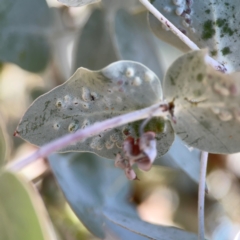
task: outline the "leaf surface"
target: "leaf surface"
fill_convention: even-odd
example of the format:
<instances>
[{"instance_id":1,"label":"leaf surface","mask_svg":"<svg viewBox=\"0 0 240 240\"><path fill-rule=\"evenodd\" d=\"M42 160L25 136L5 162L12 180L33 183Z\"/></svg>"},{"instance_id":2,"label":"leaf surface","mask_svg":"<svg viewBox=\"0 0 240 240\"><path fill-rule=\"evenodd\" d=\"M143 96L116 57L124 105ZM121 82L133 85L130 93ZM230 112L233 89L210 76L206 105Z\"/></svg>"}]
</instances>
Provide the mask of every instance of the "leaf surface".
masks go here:
<instances>
[{"instance_id":1,"label":"leaf surface","mask_svg":"<svg viewBox=\"0 0 240 240\"><path fill-rule=\"evenodd\" d=\"M162 93L160 81L152 71L139 63L127 61L118 61L99 71L93 71L83 68L78 69L72 77L67 82L63 84L37 99L30 107L23 117L17 129L17 133L24 139L36 145L41 146L68 133L71 133L84 128L96 122L146 107L156 103L162 99ZM134 137L138 136L141 120L121 127L104 132L97 136L91 137L82 142L71 145L60 151L89 151L110 159L114 159L116 154L121 151L123 140L130 135ZM174 134L170 123L158 117L154 117L145 127L145 131L151 131L156 132L156 137L158 145L158 157L167 152L174 139Z\"/></svg>"},{"instance_id":2,"label":"leaf surface","mask_svg":"<svg viewBox=\"0 0 240 240\"><path fill-rule=\"evenodd\" d=\"M209 1L183 1L161 0L154 0L152 4L167 18L181 31L201 48L209 48L210 55L221 63L226 63L230 71L240 71L240 62L238 54L240 45L239 36L240 33L238 20L240 16L239 7L238 8L239 2L237 1L213 0ZM167 29L150 13L149 18L150 25L155 34L163 40L170 43L184 51L188 50L188 47L175 37L171 37L173 34Z\"/></svg>"},{"instance_id":3,"label":"leaf surface","mask_svg":"<svg viewBox=\"0 0 240 240\"><path fill-rule=\"evenodd\" d=\"M26 240L55 240L56 238L49 220L45 214L41 200L31 188L20 178L12 173L8 172L2 172L0 176L0 190L1 194L0 203L0 239L15 240L23 239Z\"/></svg>"},{"instance_id":4,"label":"leaf surface","mask_svg":"<svg viewBox=\"0 0 240 240\"><path fill-rule=\"evenodd\" d=\"M228 74L224 74L215 70L205 62L206 51L197 51L191 52L177 59L168 70L164 82L163 90L167 100L169 102L174 100L174 114L177 122L172 125L177 135L185 142L189 145L208 152L215 153L225 153L227 154L239 152L240 148L240 108L239 104L240 100L240 91L239 72Z\"/></svg>"},{"instance_id":5,"label":"leaf surface","mask_svg":"<svg viewBox=\"0 0 240 240\"><path fill-rule=\"evenodd\" d=\"M45 1L37 0L21 0L17 1L11 0L0 0L0 6L1 4L0 13L0 60L4 62L12 62L29 71L36 72L43 70L46 66L50 57L50 50L47 38L47 31L51 22L50 12Z\"/></svg>"},{"instance_id":6,"label":"leaf surface","mask_svg":"<svg viewBox=\"0 0 240 240\"><path fill-rule=\"evenodd\" d=\"M72 7L78 7L83 6L89 4L96 3L94 2L98 2L101 0L57 0L61 3L67 6Z\"/></svg>"},{"instance_id":7,"label":"leaf surface","mask_svg":"<svg viewBox=\"0 0 240 240\"><path fill-rule=\"evenodd\" d=\"M78 217L89 230L98 237L102 239L107 235L108 239L115 239L114 236L118 239L135 239L143 240L147 239L170 240L176 239L176 233L179 240L183 239L185 240L189 239L194 240L198 238L194 235L175 228L163 227L164 226L150 224L143 221L138 217L135 207L128 201L129 195L131 188L131 182L126 179L123 172L115 167L113 162L88 153L80 154L74 154L60 155L54 154L49 157L50 164L59 184L72 208Z\"/></svg>"},{"instance_id":8,"label":"leaf surface","mask_svg":"<svg viewBox=\"0 0 240 240\"><path fill-rule=\"evenodd\" d=\"M139 62L143 64L155 72L158 77L162 80L163 74L163 65L160 60L160 56L158 53L158 47L156 43L156 39L149 29L146 19L147 12L135 14L131 14L124 10L120 10L116 12L115 21L115 44L121 58L125 60L131 60Z\"/></svg>"}]
</instances>

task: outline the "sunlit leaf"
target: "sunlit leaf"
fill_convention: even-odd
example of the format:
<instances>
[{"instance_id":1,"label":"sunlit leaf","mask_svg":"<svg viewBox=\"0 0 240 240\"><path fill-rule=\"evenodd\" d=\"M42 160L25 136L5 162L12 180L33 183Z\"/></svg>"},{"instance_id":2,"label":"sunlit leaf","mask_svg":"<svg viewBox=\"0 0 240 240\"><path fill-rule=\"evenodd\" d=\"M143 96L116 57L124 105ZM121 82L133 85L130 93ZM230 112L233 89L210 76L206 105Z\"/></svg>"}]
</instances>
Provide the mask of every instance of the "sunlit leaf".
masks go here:
<instances>
[{"instance_id":1,"label":"sunlit leaf","mask_svg":"<svg viewBox=\"0 0 240 240\"><path fill-rule=\"evenodd\" d=\"M78 7L89 4L101 1L99 0L57 0L61 3L70 7Z\"/></svg>"},{"instance_id":2,"label":"sunlit leaf","mask_svg":"<svg viewBox=\"0 0 240 240\"><path fill-rule=\"evenodd\" d=\"M90 154L84 154L70 154L58 155L54 154L49 157L50 164L60 186L73 210L86 227L94 234L98 237L102 239L107 235L107 239L118 239L137 239L141 240L148 239L169 240L182 239L186 240L189 239L194 240L198 238L194 235L175 228L171 228L147 223L141 220L138 216L135 207L129 201L131 186L131 182L126 179L122 171L114 167L113 161L109 161Z\"/></svg>"},{"instance_id":3,"label":"sunlit leaf","mask_svg":"<svg viewBox=\"0 0 240 240\"><path fill-rule=\"evenodd\" d=\"M155 72L158 77L162 78L163 74L162 63L161 64L159 53L157 47L156 40L154 36L149 29L146 18L147 13L145 12L133 15L124 10L120 10L116 13L115 20L115 42L116 46L121 58L125 60L131 60L135 61L140 62L151 69L151 70Z\"/></svg>"},{"instance_id":4,"label":"sunlit leaf","mask_svg":"<svg viewBox=\"0 0 240 240\"><path fill-rule=\"evenodd\" d=\"M50 56L50 51L47 39L47 31L50 24L50 14L46 2L41 0L0 0L0 49L0 60L4 62L12 62L29 71L37 72L43 70L46 66Z\"/></svg>"},{"instance_id":5,"label":"sunlit leaf","mask_svg":"<svg viewBox=\"0 0 240 240\"><path fill-rule=\"evenodd\" d=\"M200 163L200 155L201 151L197 149L190 147L189 147L181 141L181 139L177 136L173 144L170 149L165 155L158 159L154 160L154 165L158 165L172 167L178 169L180 169L186 173L191 179L197 183L199 183Z\"/></svg>"},{"instance_id":6,"label":"sunlit leaf","mask_svg":"<svg viewBox=\"0 0 240 240\"><path fill-rule=\"evenodd\" d=\"M78 69L74 75L65 83L37 99L28 110L23 117L16 131L22 138L36 145L40 146L64 135L84 128L96 122L149 106L161 100L162 98L162 91L160 81L152 71L139 63L127 61L118 61L99 71L93 71L83 68ZM134 137L138 136L141 120L121 127L104 132L97 136L91 137L82 142L71 145L60 151L89 151L110 159L114 159L116 154L121 151L123 140L130 135ZM158 156L160 156L167 152L174 139L174 134L171 126L169 122L165 122L162 118L155 117L145 126L145 131L152 131L156 133Z\"/></svg>"},{"instance_id":7,"label":"sunlit leaf","mask_svg":"<svg viewBox=\"0 0 240 240\"><path fill-rule=\"evenodd\" d=\"M221 62L227 63L230 69L235 71L240 70L240 62L238 54L240 45L239 36L239 24L238 20L240 16L239 7L239 1L227 1L223 0L217 1L183 1L161 0L156 0L151 3L162 13L181 31L201 48L205 48L207 47L210 49L209 54ZM162 31L162 24L154 16L150 14L149 19L151 27L158 37L183 50L187 48L174 37L171 37L172 33L167 28L167 32Z\"/></svg>"},{"instance_id":8,"label":"sunlit leaf","mask_svg":"<svg viewBox=\"0 0 240 240\"><path fill-rule=\"evenodd\" d=\"M192 146L208 152L217 153L232 153L239 152L240 148L240 108L239 104L240 100L240 90L239 73L224 74L215 70L205 62L206 51L197 51L191 52L177 59L168 70L164 82L164 93L167 101L174 101L174 114L177 122L172 125L177 135L190 146Z\"/></svg>"},{"instance_id":9,"label":"sunlit leaf","mask_svg":"<svg viewBox=\"0 0 240 240\"><path fill-rule=\"evenodd\" d=\"M55 240L56 238L51 225L44 210L41 200L37 195L37 193L32 189L20 178L12 173L8 172L2 172L0 176L0 190L1 194L0 201L0 239L7 240L17 240L21 239L28 240Z\"/></svg>"},{"instance_id":10,"label":"sunlit leaf","mask_svg":"<svg viewBox=\"0 0 240 240\"><path fill-rule=\"evenodd\" d=\"M94 70L98 70L113 62L119 60L115 53L115 50L112 43L110 34L109 27L105 18L105 12L101 9L95 9L91 15L89 19L81 31L79 38L75 46L75 51L74 72L80 67L85 67Z\"/></svg>"}]
</instances>

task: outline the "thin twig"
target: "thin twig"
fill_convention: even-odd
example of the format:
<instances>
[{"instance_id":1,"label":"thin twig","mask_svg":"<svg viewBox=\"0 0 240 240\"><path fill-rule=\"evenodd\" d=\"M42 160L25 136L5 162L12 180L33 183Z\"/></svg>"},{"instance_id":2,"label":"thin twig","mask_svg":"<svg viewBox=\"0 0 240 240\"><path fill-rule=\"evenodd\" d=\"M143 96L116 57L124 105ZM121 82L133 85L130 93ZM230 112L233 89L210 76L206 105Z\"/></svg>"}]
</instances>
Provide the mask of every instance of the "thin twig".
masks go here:
<instances>
[{"instance_id":1,"label":"thin twig","mask_svg":"<svg viewBox=\"0 0 240 240\"><path fill-rule=\"evenodd\" d=\"M205 183L207 166L208 158L208 153L203 151L201 155L201 160L200 177L199 182L198 201L198 240L203 240L205 239L205 235L204 218L204 209L205 191Z\"/></svg>"},{"instance_id":2,"label":"thin twig","mask_svg":"<svg viewBox=\"0 0 240 240\"><path fill-rule=\"evenodd\" d=\"M97 135L103 131L118 127L127 123L133 122L142 119L148 118L149 115L166 117L168 115L168 111L165 111L167 105L166 102L160 102L147 108L132 112L122 115L100 122L98 122L84 129L79 130L74 133L66 135L51 142L45 145L40 148L35 152L28 157L18 161L11 163L7 166L8 170L17 171L28 165L33 162L40 158L45 157L52 153L65 147L76 142L84 140L87 138ZM163 110L162 107L166 107Z\"/></svg>"},{"instance_id":3,"label":"thin twig","mask_svg":"<svg viewBox=\"0 0 240 240\"><path fill-rule=\"evenodd\" d=\"M199 50L200 48L191 40L184 34L173 24L158 11L149 1L150 0L139 0L148 10L150 12L163 24L168 28L169 28L172 33L174 34L183 42L192 50ZM213 66L216 70L226 73L227 72L227 68L223 65L218 62L209 56L207 56L206 61L208 63Z\"/></svg>"}]
</instances>

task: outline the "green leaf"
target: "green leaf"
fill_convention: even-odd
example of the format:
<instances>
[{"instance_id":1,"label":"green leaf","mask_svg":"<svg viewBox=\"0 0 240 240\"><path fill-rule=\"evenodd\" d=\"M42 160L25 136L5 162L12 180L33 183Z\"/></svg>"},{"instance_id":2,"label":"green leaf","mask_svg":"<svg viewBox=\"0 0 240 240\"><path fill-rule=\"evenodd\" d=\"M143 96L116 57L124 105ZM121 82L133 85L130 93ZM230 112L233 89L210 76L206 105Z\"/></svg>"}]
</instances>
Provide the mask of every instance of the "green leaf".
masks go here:
<instances>
[{"instance_id":1,"label":"green leaf","mask_svg":"<svg viewBox=\"0 0 240 240\"><path fill-rule=\"evenodd\" d=\"M39 0L0 0L0 40L0 61L7 62L12 62L29 71L36 72L43 70L46 66L50 57L50 51L47 36L47 31L51 22L49 10L45 1Z\"/></svg>"},{"instance_id":2,"label":"green leaf","mask_svg":"<svg viewBox=\"0 0 240 240\"><path fill-rule=\"evenodd\" d=\"M7 152L8 152L6 140L6 135L3 125L3 124L0 120L0 170L2 166L4 166L6 158Z\"/></svg>"},{"instance_id":3,"label":"green leaf","mask_svg":"<svg viewBox=\"0 0 240 240\"><path fill-rule=\"evenodd\" d=\"M79 68L73 76L65 83L37 99L28 110L23 117L17 129L17 133L24 139L36 145L41 146L68 133L71 133L90 125L119 115L150 106L156 103L162 99L162 91L160 81L152 71L139 63L128 61L120 61L110 65L99 71L93 71L83 68ZM78 142L63 149L60 151L84 151L93 152L99 155L110 159L114 159L116 154L121 151L123 140L130 135L134 137L138 136L141 120L102 133L98 136L91 137L82 142ZM171 126L169 122L165 122L162 118L155 117L145 126L145 131L152 131L156 132L156 138L158 142L158 157L167 152L174 139L174 134Z\"/></svg>"},{"instance_id":4,"label":"green leaf","mask_svg":"<svg viewBox=\"0 0 240 240\"><path fill-rule=\"evenodd\" d=\"M138 217L135 207L127 201L131 188L131 182L126 179L122 171L114 167L113 161L109 161L88 153L83 154L51 155L49 158L50 165L56 178L68 201L74 211L78 217L89 230L98 237L102 239L111 232L113 237L108 239L115 239L113 236L120 239L138 239L142 240L147 239L169 240L182 239L186 240L189 239L194 240L198 238L194 235L175 228L163 227L164 226L150 224L143 221Z\"/></svg>"},{"instance_id":5,"label":"green leaf","mask_svg":"<svg viewBox=\"0 0 240 240\"><path fill-rule=\"evenodd\" d=\"M210 50L209 52L217 61L226 63L229 67L229 70L240 71L240 62L238 52L240 46L239 35L239 25L238 20L240 16L239 7L239 1L226 1L222 0L218 1L183 1L161 0L155 0L152 4L181 31L201 48L206 48L207 46ZM162 30L162 24L150 13L149 18L150 25L155 34L163 40L166 41L183 50L187 50L186 46L176 39L176 37L170 38L173 34L168 31Z\"/></svg>"},{"instance_id":6,"label":"green leaf","mask_svg":"<svg viewBox=\"0 0 240 240\"><path fill-rule=\"evenodd\" d=\"M163 156L160 158L155 160L153 164L156 165L166 166L171 167L178 169L180 169L188 175L192 180L198 184L199 183L200 165L200 153L202 152L197 149L193 148L191 148L185 145L178 136L177 136L169 151Z\"/></svg>"},{"instance_id":7,"label":"green leaf","mask_svg":"<svg viewBox=\"0 0 240 240\"><path fill-rule=\"evenodd\" d=\"M90 4L101 1L99 0L57 0L61 3L67 6L72 7L79 7L85 5Z\"/></svg>"},{"instance_id":8,"label":"green leaf","mask_svg":"<svg viewBox=\"0 0 240 240\"><path fill-rule=\"evenodd\" d=\"M164 82L164 92L167 101L174 101L174 113L176 120L172 125L177 135L190 146L212 153L225 153L227 154L239 152L240 148L240 108L239 104L240 100L240 90L239 73L233 73L229 75L219 72L215 70L205 62L206 51L197 51L191 52L177 59L168 70Z\"/></svg>"},{"instance_id":9,"label":"green leaf","mask_svg":"<svg viewBox=\"0 0 240 240\"><path fill-rule=\"evenodd\" d=\"M13 240L17 240L21 239L28 240L52 240L56 239L54 232L44 210L41 200L33 190L20 178L16 175L12 173L8 172L2 172L0 176L0 190L1 194L0 203L0 239Z\"/></svg>"},{"instance_id":10,"label":"green leaf","mask_svg":"<svg viewBox=\"0 0 240 240\"><path fill-rule=\"evenodd\" d=\"M115 44L118 51L121 59L127 60L131 60L139 62L143 64L155 72L158 77L161 78L163 77L163 65L160 60L160 57L158 53L158 47L156 43L156 39L149 29L146 19L147 12L144 12L133 15L124 10L120 10L116 13L115 20Z\"/></svg>"},{"instance_id":11,"label":"green leaf","mask_svg":"<svg viewBox=\"0 0 240 240\"><path fill-rule=\"evenodd\" d=\"M97 70L101 69L109 64L118 60L118 58L115 53L115 50L112 43L110 34L109 27L105 18L105 12L101 9L95 9L92 13L89 19L85 25L80 33L79 38L75 46L75 51L74 72L80 67L85 67L93 70Z\"/></svg>"}]
</instances>

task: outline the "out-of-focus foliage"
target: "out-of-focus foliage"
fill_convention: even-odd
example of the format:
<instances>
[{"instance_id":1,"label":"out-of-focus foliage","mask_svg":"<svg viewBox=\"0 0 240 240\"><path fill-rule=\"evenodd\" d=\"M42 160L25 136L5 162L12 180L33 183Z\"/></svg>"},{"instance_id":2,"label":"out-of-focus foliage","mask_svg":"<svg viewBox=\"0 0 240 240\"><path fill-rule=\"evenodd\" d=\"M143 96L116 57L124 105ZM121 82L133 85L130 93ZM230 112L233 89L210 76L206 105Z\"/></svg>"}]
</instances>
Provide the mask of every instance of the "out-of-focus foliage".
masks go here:
<instances>
[{"instance_id":1,"label":"out-of-focus foliage","mask_svg":"<svg viewBox=\"0 0 240 240\"><path fill-rule=\"evenodd\" d=\"M200 156L200 150L192 148L184 144L179 137L175 137L175 140L169 151L163 156L162 157L155 160L154 165L157 165L170 167L183 170L191 179L197 183L199 182Z\"/></svg>"},{"instance_id":2,"label":"out-of-focus foliage","mask_svg":"<svg viewBox=\"0 0 240 240\"><path fill-rule=\"evenodd\" d=\"M111 36L108 23L107 23L103 9L94 9L91 15L87 22L81 30L80 35L75 47L76 49L74 65L74 71L80 67L84 67L88 68L92 70L97 70L101 69L110 64L118 60L113 46L113 42L111 40Z\"/></svg>"},{"instance_id":3,"label":"out-of-focus foliage","mask_svg":"<svg viewBox=\"0 0 240 240\"><path fill-rule=\"evenodd\" d=\"M36 72L42 71L46 67L50 57L50 48L47 35L51 24L51 18L49 9L45 1L39 0L0 0L0 7L0 60L3 62L12 62L29 71Z\"/></svg>"},{"instance_id":4,"label":"out-of-focus foliage","mask_svg":"<svg viewBox=\"0 0 240 240\"><path fill-rule=\"evenodd\" d=\"M56 239L55 234L43 208L41 200L35 191L25 182L18 176L10 172L1 172L0 177L0 191L1 195L0 200L0 239L9 240L16 240L20 239L31 240L52 240Z\"/></svg>"},{"instance_id":5,"label":"out-of-focus foliage","mask_svg":"<svg viewBox=\"0 0 240 240\"><path fill-rule=\"evenodd\" d=\"M6 156L8 151L6 144L7 144L6 139L7 134L6 134L4 126L3 128L3 123L4 122L0 121L0 169L3 166L6 160Z\"/></svg>"},{"instance_id":6,"label":"out-of-focus foliage","mask_svg":"<svg viewBox=\"0 0 240 240\"><path fill-rule=\"evenodd\" d=\"M192 240L197 239L197 236L174 228L168 228L161 226L153 225L140 220L133 205L129 202L128 198L131 188L131 182L126 179L122 171L114 167L114 162L88 154L66 154L64 155L53 155L49 157L50 164L60 186L73 209L86 227L97 236L102 239L111 232L117 239L118 235L122 239L122 234L115 233L115 228L123 227L122 232L128 231L140 234L132 239L147 239L170 240L179 239ZM111 227L110 221L117 226Z\"/></svg>"}]
</instances>

